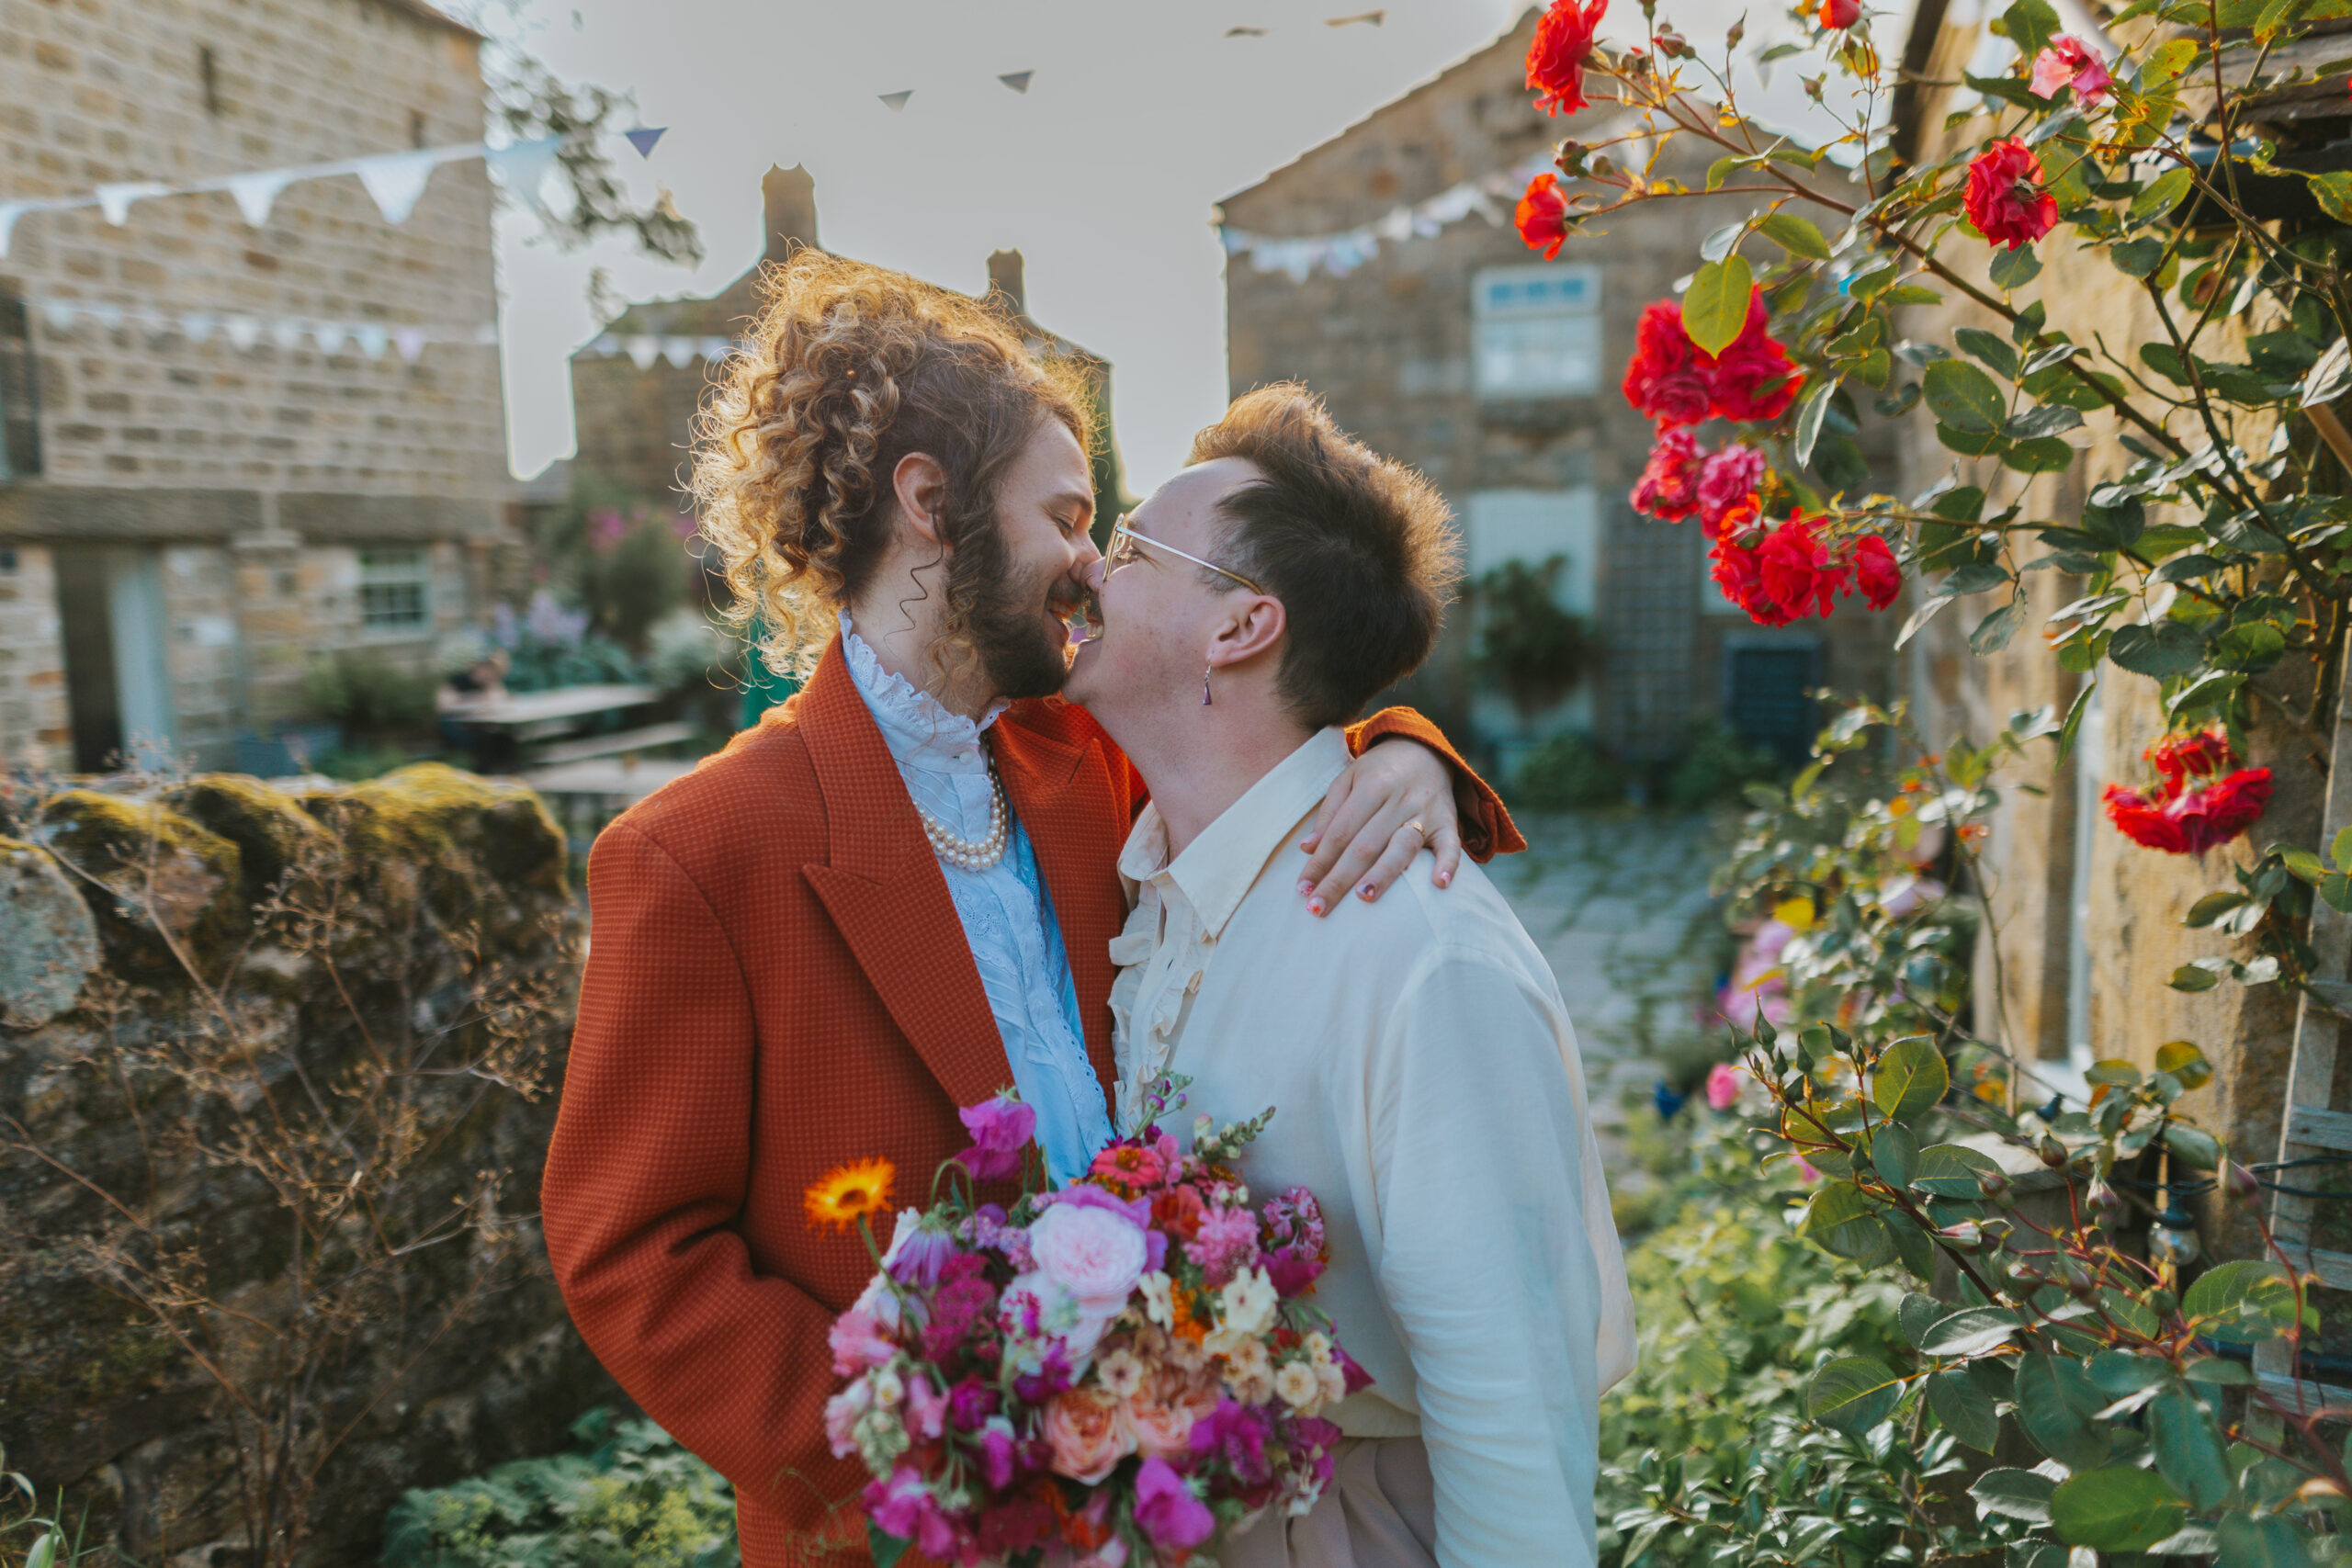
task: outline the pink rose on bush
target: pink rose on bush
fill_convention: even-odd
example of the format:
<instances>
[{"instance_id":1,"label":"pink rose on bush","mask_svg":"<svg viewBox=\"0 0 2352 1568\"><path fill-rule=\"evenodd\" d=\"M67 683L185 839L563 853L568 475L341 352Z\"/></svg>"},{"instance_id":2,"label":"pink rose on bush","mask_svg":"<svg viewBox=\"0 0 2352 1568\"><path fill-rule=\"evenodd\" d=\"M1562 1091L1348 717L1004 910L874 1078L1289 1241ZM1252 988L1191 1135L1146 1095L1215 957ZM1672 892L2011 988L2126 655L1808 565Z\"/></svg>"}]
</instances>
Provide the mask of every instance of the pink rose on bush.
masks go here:
<instances>
[{"instance_id":1,"label":"pink rose on bush","mask_svg":"<svg viewBox=\"0 0 2352 1568\"><path fill-rule=\"evenodd\" d=\"M2045 175L2034 152L2017 138L1994 141L1970 164L1963 202L1969 220L1988 242L2016 250L2041 238L2059 220L2056 200L2041 186Z\"/></svg>"},{"instance_id":2,"label":"pink rose on bush","mask_svg":"<svg viewBox=\"0 0 2352 1568\"><path fill-rule=\"evenodd\" d=\"M2082 106L2090 107L2111 96L2112 78L2101 57L2081 39L2061 33L2035 56L2030 90L2046 100L2071 86Z\"/></svg>"},{"instance_id":3,"label":"pink rose on bush","mask_svg":"<svg viewBox=\"0 0 2352 1568\"><path fill-rule=\"evenodd\" d=\"M1727 513L1760 488L1768 466L1761 451L1734 443L1706 457L1701 466L1697 491L1698 511L1703 524L1712 537Z\"/></svg>"},{"instance_id":4,"label":"pink rose on bush","mask_svg":"<svg viewBox=\"0 0 2352 1568\"><path fill-rule=\"evenodd\" d=\"M1705 1082L1704 1094L1707 1104L1715 1111L1728 1111L1738 1101L1742 1088L1740 1069L1727 1063L1718 1063L1711 1070Z\"/></svg>"}]
</instances>

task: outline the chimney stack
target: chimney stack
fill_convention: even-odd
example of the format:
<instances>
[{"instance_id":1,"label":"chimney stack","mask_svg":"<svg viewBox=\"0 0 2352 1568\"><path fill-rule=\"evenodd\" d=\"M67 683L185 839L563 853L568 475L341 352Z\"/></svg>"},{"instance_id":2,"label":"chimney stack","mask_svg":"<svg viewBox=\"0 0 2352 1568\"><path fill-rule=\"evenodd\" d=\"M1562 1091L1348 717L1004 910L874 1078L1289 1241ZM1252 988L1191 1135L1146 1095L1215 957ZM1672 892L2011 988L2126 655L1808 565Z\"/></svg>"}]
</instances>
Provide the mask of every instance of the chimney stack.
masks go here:
<instances>
[{"instance_id":1,"label":"chimney stack","mask_svg":"<svg viewBox=\"0 0 2352 1568\"><path fill-rule=\"evenodd\" d=\"M987 265L990 293L1008 297L1014 314L1026 316L1026 310L1023 255L1019 249L995 251L989 256Z\"/></svg>"},{"instance_id":2,"label":"chimney stack","mask_svg":"<svg viewBox=\"0 0 2352 1568\"><path fill-rule=\"evenodd\" d=\"M764 260L781 263L794 242L814 248L819 244L812 176L799 164L788 170L773 165L762 181L765 225Z\"/></svg>"}]
</instances>

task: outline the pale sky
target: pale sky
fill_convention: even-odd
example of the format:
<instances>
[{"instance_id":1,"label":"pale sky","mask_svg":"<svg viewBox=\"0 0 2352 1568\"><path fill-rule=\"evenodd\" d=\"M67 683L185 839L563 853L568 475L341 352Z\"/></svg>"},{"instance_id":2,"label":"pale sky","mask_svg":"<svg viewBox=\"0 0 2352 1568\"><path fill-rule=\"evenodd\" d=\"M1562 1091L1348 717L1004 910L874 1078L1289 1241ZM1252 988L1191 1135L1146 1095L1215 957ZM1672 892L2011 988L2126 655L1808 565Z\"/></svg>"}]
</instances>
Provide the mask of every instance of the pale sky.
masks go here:
<instances>
[{"instance_id":1,"label":"pale sky","mask_svg":"<svg viewBox=\"0 0 2352 1568\"><path fill-rule=\"evenodd\" d=\"M1387 0L1384 26L1327 27L1324 18L1366 8L1366 0L515 0L486 26L513 31L561 77L635 92L642 125L670 128L648 163L616 141L616 164L647 198L663 185L702 233L707 258L695 272L634 255L617 242L565 255L537 235L534 220L502 213L500 243L511 452L516 473L527 476L573 448L566 355L597 332L585 300L591 268L605 265L627 300L713 293L748 266L763 247L759 178L771 164L806 164L814 178L824 247L977 292L991 249L1023 251L1031 314L1114 363L1115 423L1130 490L1142 494L1175 470L1194 430L1216 418L1226 402L1222 253L1209 222L1212 206L1504 32L1530 0ZM1737 13L1732 0L1696 0L1663 9L1697 39ZM999 73L1035 72L1025 96L1000 85ZM914 97L894 113L876 96L910 88ZM1235 24L1269 28L1265 37L1225 39Z\"/></svg>"}]
</instances>

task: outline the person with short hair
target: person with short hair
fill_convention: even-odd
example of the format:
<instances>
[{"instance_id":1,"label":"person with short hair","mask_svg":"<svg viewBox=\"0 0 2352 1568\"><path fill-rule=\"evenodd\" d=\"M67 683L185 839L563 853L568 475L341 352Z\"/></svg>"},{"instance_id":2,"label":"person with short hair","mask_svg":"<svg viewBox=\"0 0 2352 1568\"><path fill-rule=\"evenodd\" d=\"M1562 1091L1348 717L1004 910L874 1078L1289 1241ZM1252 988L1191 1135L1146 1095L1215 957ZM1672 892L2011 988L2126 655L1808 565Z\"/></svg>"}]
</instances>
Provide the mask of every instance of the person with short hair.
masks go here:
<instances>
[{"instance_id":1,"label":"person with short hair","mask_svg":"<svg viewBox=\"0 0 2352 1568\"><path fill-rule=\"evenodd\" d=\"M1634 1364L1632 1308L1572 1028L1552 971L1490 881L1474 864L1448 894L1408 876L1341 927L1298 908L1302 831L1349 753L1340 726L1429 654L1457 565L1447 505L1424 478L1346 437L1306 389L1283 384L1245 395L1195 441L1192 463L1120 525L1100 573L1101 634L1080 649L1067 687L1131 758L1150 793L1118 862L1137 902L1112 953L1121 967L1112 996L1121 1121L1133 1131L1143 1088L1168 1072L1188 1077L1190 1104L1225 1120L1274 1108L1272 1122L1239 1162L1249 1190L1265 1198L1305 1187L1319 1199L1330 1260L1317 1287L1339 1342L1374 1379L1328 1413L1345 1434L1331 1487L1305 1517L1264 1518L1217 1549L1223 1568L1506 1568L1595 1562L1598 1397Z\"/></svg>"},{"instance_id":2,"label":"person with short hair","mask_svg":"<svg viewBox=\"0 0 2352 1568\"><path fill-rule=\"evenodd\" d=\"M624 813L596 841L587 872L593 932L540 1207L553 1270L585 1342L648 1415L734 1483L745 1568L864 1558L863 1466L830 1453L821 1410L836 1385L827 1336L873 1270L861 1239L811 1228L803 1193L851 1161L886 1161L910 1203L969 1138L956 1113L1013 1086L1036 1111L1046 1165L1057 1180L1084 1169L1109 1134L1111 942L1128 908L1113 862L1144 795L1133 769L1091 718L1058 696L1094 570L1091 403L1068 371L1033 358L1017 333L977 302L871 266L805 250L768 276L763 314L703 411L693 479L704 530L723 559L739 618L764 622L775 661L808 671L805 688L714 758ZM1506 815L1419 716L1395 710L1356 728L1343 749L1396 734L1345 772L1321 849L1329 870L1385 885L1428 843L1457 855L1456 787L1467 792L1476 849L1520 847Z\"/></svg>"}]
</instances>

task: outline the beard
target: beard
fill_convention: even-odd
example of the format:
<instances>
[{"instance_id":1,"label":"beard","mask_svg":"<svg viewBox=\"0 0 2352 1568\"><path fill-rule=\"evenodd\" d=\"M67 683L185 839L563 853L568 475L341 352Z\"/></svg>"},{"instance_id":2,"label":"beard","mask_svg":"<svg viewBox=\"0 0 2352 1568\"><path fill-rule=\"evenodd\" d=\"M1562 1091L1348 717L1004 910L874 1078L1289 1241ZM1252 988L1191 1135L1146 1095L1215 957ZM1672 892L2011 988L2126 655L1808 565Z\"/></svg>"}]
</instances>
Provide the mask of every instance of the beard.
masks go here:
<instances>
[{"instance_id":1,"label":"beard","mask_svg":"<svg viewBox=\"0 0 2352 1568\"><path fill-rule=\"evenodd\" d=\"M1063 575L1049 587L1018 576L1009 562L1000 558L968 610L967 623L978 657L992 688L1006 699L1039 698L1059 693L1069 676L1068 645L1056 642L1043 617L1064 616L1085 606L1091 596Z\"/></svg>"}]
</instances>

